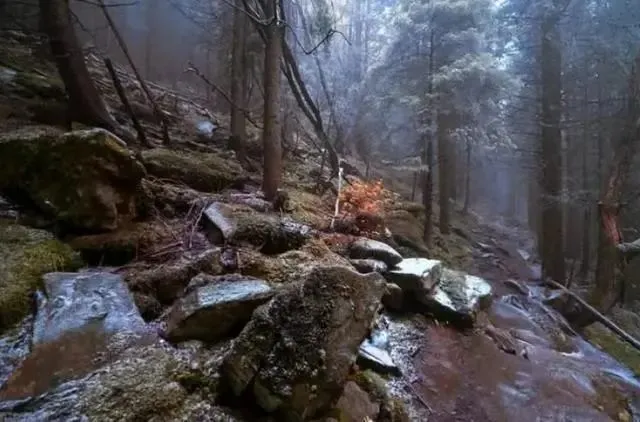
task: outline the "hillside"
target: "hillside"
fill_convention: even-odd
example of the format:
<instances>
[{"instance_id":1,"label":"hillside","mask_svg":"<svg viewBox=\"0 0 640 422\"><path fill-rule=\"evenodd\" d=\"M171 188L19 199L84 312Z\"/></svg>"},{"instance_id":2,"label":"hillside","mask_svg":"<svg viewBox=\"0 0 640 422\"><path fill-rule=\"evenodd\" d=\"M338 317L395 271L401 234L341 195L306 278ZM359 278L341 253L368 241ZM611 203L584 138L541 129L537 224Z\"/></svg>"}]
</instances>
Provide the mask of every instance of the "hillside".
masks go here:
<instances>
[{"instance_id":1,"label":"hillside","mask_svg":"<svg viewBox=\"0 0 640 422\"><path fill-rule=\"evenodd\" d=\"M338 182L330 178L312 137L286 147L283 188L276 201L266 201L260 191L262 150L258 130L251 129L247 160L241 163L229 147L228 116L211 114L191 94L148 83L170 123L171 145L163 145L161 132L135 79L121 68L119 74L153 147L128 144L108 132L75 124L67 128L65 90L39 39L8 31L0 40L0 419L15 421L81 420L102 421L252 421L257 420L388 421L637 420L640 388L633 371L586 341L553 309L561 293L547 290L537 279L529 231L495 216L454 212L452 235L435 234L431 250L422 241L424 207L407 199L411 177L391 165L374 164L370 180L349 174L344 190L363 189L362 199L330 229ZM115 119L133 133L133 129L100 59L89 54L89 70ZM353 156L344 159L363 174L365 165ZM377 178L385 189L376 194Z\"/></svg>"}]
</instances>

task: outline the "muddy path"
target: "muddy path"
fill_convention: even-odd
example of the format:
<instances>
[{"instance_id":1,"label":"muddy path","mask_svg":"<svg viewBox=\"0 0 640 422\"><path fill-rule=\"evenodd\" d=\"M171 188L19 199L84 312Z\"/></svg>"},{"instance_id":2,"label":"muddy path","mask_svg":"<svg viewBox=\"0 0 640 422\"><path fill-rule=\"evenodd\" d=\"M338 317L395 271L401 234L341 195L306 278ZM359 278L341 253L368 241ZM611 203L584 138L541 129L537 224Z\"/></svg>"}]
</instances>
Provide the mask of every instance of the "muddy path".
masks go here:
<instances>
[{"instance_id":1,"label":"muddy path","mask_svg":"<svg viewBox=\"0 0 640 422\"><path fill-rule=\"evenodd\" d=\"M527 260L531 254L532 244L525 230L493 223L476 226L468 235L475 242L474 259L470 273L484 277L494 288L493 304L476 329L464 332L416 318L412 320L415 347L402 347L402 343L410 341L406 328L407 322L390 321L391 341L401 350L394 357L402 362L406 373L398 388L410 393L415 410L414 419L448 422L611 421L640 421L640 384L628 369L575 333L557 313L543 304L547 293L536 281L537 271L535 264Z\"/></svg>"}]
</instances>

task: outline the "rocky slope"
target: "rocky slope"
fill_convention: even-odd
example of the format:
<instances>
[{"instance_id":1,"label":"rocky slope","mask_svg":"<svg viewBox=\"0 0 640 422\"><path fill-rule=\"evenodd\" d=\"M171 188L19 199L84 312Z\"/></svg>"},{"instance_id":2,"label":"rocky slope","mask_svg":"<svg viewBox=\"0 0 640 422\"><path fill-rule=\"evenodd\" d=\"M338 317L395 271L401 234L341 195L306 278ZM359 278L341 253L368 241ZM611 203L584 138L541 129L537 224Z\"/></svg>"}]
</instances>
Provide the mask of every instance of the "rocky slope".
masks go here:
<instances>
[{"instance_id":1,"label":"rocky slope","mask_svg":"<svg viewBox=\"0 0 640 422\"><path fill-rule=\"evenodd\" d=\"M353 223L339 225L341 233L329 230L333 194L318 194L315 180L322 167L311 149L292 151L287 164L283 196L272 204L259 194L259 175L226 148L224 133L198 133L198 126L214 117L186 98L154 86L155 93L173 120L173 146L148 148L125 144L110 133L90 128L64 129L64 93L50 65L36 58L37 40L14 33L0 39L0 82L0 312L0 419L19 421L141 421L301 421L514 420L517 410L527 407L530 420L566 414L570 420L630 420L637 415L636 402L640 389L628 370L584 341L550 308L543 304L545 292L523 285L515 294L504 282L511 276L505 267L517 263L514 278L525 279L528 262L509 257L510 250L488 240L487 229L472 219L458 223L454 235L438 237L431 251L420 241L421 207L398 197L387 203L383 230L357 234ZM90 57L91 70L115 115L124 125L127 121L96 59ZM144 125L153 139L160 130L148 119ZM251 148L254 159L260 155L258 143ZM138 99L135 84L130 83L131 96Z\"/></svg>"}]
</instances>

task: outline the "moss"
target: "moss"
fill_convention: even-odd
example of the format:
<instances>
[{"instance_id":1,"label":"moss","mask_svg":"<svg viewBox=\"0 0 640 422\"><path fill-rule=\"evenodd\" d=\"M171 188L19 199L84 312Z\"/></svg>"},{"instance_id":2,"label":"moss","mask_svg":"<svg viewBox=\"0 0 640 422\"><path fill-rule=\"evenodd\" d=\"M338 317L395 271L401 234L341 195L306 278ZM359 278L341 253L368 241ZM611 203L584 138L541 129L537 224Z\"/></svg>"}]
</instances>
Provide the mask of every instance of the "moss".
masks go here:
<instances>
[{"instance_id":1,"label":"moss","mask_svg":"<svg viewBox=\"0 0 640 422\"><path fill-rule=\"evenodd\" d=\"M200 153L196 154L175 151L159 148L142 152L143 160L150 174L162 179L168 179L182 183L194 189L205 192L216 192L232 186L241 178L243 170L237 160L227 158L211 153Z\"/></svg>"},{"instance_id":2,"label":"moss","mask_svg":"<svg viewBox=\"0 0 640 422\"><path fill-rule=\"evenodd\" d=\"M586 329L585 332L587 339L632 370L636 376L640 376L640 353L635 349L626 343L622 341L599 323L596 323Z\"/></svg>"},{"instance_id":3,"label":"moss","mask_svg":"<svg viewBox=\"0 0 640 422\"><path fill-rule=\"evenodd\" d=\"M289 194L290 210L293 220L307 224L314 228L319 229L326 227L330 222L332 214L331 206L320 197L311 193L300 190L291 190Z\"/></svg>"},{"instance_id":4,"label":"moss","mask_svg":"<svg viewBox=\"0 0 640 422\"><path fill-rule=\"evenodd\" d=\"M33 292L41 286L41 277L44 273L77 269L81 264L77 256L70 247L54 239L50 234L46 232L12 224L0 224L0 332L10 327L27 315L31 307Z\"/></svg>"}]
</instances>

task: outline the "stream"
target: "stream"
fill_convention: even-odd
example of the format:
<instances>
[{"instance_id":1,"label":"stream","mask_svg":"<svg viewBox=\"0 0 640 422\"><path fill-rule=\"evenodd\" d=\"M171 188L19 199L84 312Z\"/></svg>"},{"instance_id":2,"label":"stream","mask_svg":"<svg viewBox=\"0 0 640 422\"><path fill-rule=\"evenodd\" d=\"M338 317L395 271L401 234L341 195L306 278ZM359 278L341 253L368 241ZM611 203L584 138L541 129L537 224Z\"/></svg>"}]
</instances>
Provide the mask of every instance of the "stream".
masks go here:
<instances>
[{"instance_id":1,"label":"stream","mask_svg":"<svg viewBox=\"0 0 640 422\"><path fill-rule=\"evenodd\" d=\"M543 303L550 295L539 281L539 265L531 261L533 244L525 231L495 223L473 233L483 245L473 253L477 265L476 274L487 279L494 287L494 299L485 323L492 327L490 331L479 329L465 333L420 317L405 319L387 317L391 354L405 376L391 382L395 390L413 403L412 419L443 422L572 421L640 421L640 383L630 370L574 332L561 315ZM500 243L487 241L487 235L491 241L500 238Z\"/></svg>"}]
</instances>

